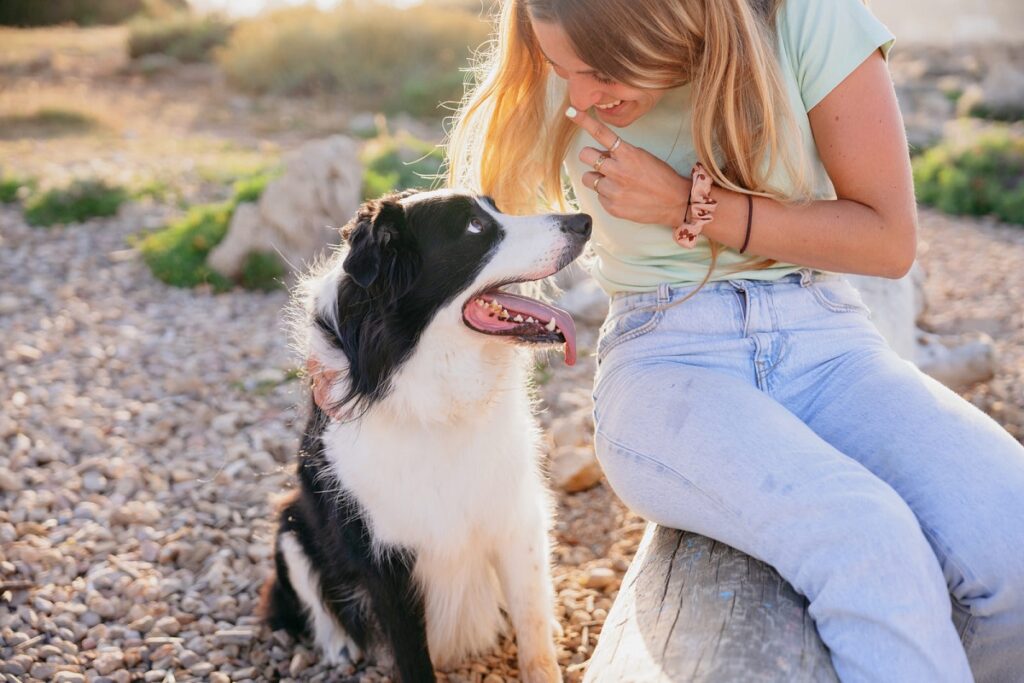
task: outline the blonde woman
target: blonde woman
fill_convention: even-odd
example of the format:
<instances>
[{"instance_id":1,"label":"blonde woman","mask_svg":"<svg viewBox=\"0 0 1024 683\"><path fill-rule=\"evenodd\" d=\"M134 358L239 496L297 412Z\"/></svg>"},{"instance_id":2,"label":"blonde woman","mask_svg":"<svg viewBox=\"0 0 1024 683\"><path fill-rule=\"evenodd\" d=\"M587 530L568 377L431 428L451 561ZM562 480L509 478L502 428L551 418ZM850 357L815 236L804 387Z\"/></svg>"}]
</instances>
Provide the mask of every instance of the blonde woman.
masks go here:
<instances>
[{"instance_id":1,"label":"blonde woman","mask_svg":"<svg viewBox=\"0 0 1024 683\"><path fill-rule=\"evenodd\" d=\"M842 681L1021 681L1024 672L1024 448L986 415L897 357L877 333L859 296L839 272L900 278L913 263L916 247L916 210L903 125L886 64L893 37L859 0L504 0L494 49L455 122L449 145L450 183L485 192L505 211L526 213L565 205L563 167L579 207L594 217L594 276L613 299L599 340L595 400L596 449L610 485L629 506L652 521L714 537L771 564L811 602L809 608Z\"/></svg>"}]
</instances>

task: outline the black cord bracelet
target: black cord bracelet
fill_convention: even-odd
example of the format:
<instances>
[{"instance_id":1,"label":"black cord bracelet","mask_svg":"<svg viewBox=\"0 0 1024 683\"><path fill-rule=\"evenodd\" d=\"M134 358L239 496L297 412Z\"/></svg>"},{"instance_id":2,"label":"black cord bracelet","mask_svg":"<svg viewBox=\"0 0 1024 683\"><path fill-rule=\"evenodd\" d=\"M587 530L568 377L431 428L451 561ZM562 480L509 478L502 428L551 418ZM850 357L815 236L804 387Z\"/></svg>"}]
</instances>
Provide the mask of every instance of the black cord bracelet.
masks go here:
<instances>
[{"instance_id":1,"label":"black cord bracelet","mask_svg":"<svg viewBox=\"0 0 1024 683\"><path fill-rule=\"evenodd\" d=\"M739 253L742 254L746 251L749 241L751 233L752 219L753 202L751 194L747 194L748 211L745 236L744 241Z\"/></svg>"}]
</instances>

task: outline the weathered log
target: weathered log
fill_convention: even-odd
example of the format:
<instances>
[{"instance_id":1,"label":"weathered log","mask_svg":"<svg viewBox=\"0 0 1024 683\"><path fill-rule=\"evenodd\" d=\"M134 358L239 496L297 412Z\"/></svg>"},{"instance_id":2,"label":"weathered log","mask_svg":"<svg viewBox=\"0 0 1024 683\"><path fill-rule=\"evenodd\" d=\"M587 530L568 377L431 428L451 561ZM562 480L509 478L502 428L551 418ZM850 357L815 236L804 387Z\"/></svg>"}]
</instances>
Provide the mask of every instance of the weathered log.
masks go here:
<instances>
[{"instance_id":1,"label":"weathered log","mask_svg":"<svg viewBox=\"0 0 1024 683\"><path fill-rule=\"evenodd\" d=\"M584 683L636 683L660 681L693 681L705 683L812 682L837 682L828 652L807 612L807 600L786 583L773 568L728 546L699 535L649 524L636 556L623 581L584 678Z\"/></svg>"}]
</instances>

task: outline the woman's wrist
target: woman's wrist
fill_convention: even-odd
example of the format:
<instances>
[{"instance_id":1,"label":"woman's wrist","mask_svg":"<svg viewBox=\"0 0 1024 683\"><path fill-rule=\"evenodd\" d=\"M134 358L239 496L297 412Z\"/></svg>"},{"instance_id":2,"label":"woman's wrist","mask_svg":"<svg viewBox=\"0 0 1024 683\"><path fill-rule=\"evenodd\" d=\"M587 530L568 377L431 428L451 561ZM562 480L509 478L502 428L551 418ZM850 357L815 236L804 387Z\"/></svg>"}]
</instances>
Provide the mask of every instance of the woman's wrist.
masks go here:
<instances>
[{"instance_id":1,"label":"woman's wrist","mask_svg":"<svg viewBox=\"0 0 1024 683\"><path fill-rule=\"evenodd\" d=\"M674 199L666 204L666 217L662 224L673 227L681 225L686 217L687 201L691 191L692 182L689 178L676 174L677 179L670 195Z\"/></svg>"}]
</instances>

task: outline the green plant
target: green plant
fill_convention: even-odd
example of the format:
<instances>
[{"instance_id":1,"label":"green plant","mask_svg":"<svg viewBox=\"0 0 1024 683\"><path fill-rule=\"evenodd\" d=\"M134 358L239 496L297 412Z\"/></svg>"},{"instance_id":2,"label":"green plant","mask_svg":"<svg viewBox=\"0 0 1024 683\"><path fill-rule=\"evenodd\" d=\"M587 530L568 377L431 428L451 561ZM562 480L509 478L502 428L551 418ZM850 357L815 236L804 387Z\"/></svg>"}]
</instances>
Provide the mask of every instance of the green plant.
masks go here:
<instances>
[{"instance_id":1,"label":"green plant","mask_svg":"<svg viewBox=\"0 0 1024 683\"><path fill-rule=\"evenodd\" d=\"M235 204L243 202L255 202L259 199L269 182L281 174L282 169L278 167L271 168L262 170L252 175L238 179L233 184L233 193L232 200Z\"/></svg>"},{"instance_id":2,"label":"green plant","mask_svg":"<svg viewBox=\"0 0 1024 683\"><path fill-rule=\"evenodd\" d=\"M221 241L226 233L234 205L231 201L193 207L183 218L144 238L139 245L139 249L154 275L165 283L181 287L192 287L202 284L209 284L217 291L226 291L232 286L229 281L206 265L206 258L210 250Z\"/></svg>"},{"instance_id":3,"label":"green plant","mask_svg":"<svg viewBox=\"0 0 1024 683\"><path fill-rule=\"evenodd\" d=\"M240 203L257 200L271 179L281 172L275 167L248 178L239 179L234 185L232 197L225 202L192 207L184 217L145 237L138 244L139 249L155 276L162 281L175 286L186 287L208 284L216 291L227 291L234 284L205 264L208 254L226 235L234 210ZM253 253L248 256L239 279L243 287L266 290L279 286L285 272L274 254Z\"/></svg>"},{"instance_id":4,"label":"green plant","mask_svg":"<svg viewBox=\"0 0 1024 683\"><path fill-rule=\"evenodd\" d=\"M125 20L139 12L147 10L148 0L4 0L0 5L0 25L33 26L50 25L71 22L84 25L117 23ZM168 4L180 6L184 4L179 0L165 0Z\"/></svg>"},{"instance_id":5,"label":"green plant","mask_svg":"<svg viewBox=\"0 0 1024 683\"><path fill-rule=\"evenodd\" d=\"M243 264L239 279L240 284L247 289L267 291L281 288L286 272L279 258L273 253L254 251L248 254Z\"/></svg>"},{"instance_id":6,"label":"green plant","mask_svg":"<svg viewBox=\"0 0 1024 683\"><path fill-rule=\"evenodd\" d=\"M103 123L89 113L57 107L47 107L28 114L16 114L0 116L0 138L13 139L32 137L54 137L88 133L101 130L105 127Z\"/></svg>"},{"instance_id":7,"label":"green plant","mask_svg":"<svg viewBox=\"0 0 1024 683\"><path fill-rule=\"evenodd\" d=\"M25 203L25 216L28 223L37 226L47 226L59 223L79 222L92 217L101 217L114 215L122 203L129 199L129 193L123 188L107 184L105 180L93 179L79 179L64 187L51 189L43 193L31 196Z\"/></svg>"},{"instance_id":8,"label":"green plant","mask_svg":"<svg viewBox=\"0 0 1024 683\"><path fill-rule=\"evenodd\" d=\"M226 43L232 29L231 24L216 15L197 15L186 12L179 12L168 16L158 17L141 17L131 21L128 42L129 55L133 59L149 54L164 54L185 62L201 62L209 59L214 49Z\"/></svg>"},{"instance_id":9,"label":"green plant","mask_svg":"<svg viewBox=\"0 0 1024 683\"><path fill-rule=\"evenodd\" d=\"M429 187L440 170L444 158L441 149L431 143L416 139L410 135L391 136L386 134L366 143L361 156L364 165L363 186L364 199L374 198L396 189L405 189Z\"/></svg>"},{"instance_id":10,"label":"green plant","mask_svg":"<svg viewBox=\"0 0 1024 683\"><path fill-rule=\"evenodd\" d=\"M948 213L976 215L994 214L1003 221L1024 224L1024 136L1013 133L1008 127L996 127L963 143L945 143L932 148L914 160L913 169L917 197L923 203L934 206Z\"/></svg>"},{"instance_id":11,"label":"green plant","mask_svg":"<svg viewBox=\"0 0 1024 683\"><path fill-rule=\"evenodd\" d=\"M36 180L11 174L4 174L0 176L0 203L12 203L18 201L21 188L25 187L28 191L32 191L36 186Z\"/></svg>"}]
</instances>

